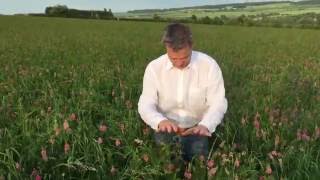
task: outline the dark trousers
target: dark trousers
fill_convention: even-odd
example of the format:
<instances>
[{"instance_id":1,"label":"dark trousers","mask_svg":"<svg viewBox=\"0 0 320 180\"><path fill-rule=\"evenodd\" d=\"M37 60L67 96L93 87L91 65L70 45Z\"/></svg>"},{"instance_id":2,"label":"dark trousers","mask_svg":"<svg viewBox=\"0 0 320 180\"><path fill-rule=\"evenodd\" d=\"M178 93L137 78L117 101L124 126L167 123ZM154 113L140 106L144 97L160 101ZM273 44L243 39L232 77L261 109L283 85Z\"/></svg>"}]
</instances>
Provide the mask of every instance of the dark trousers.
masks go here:
<instances>
[{"instance_id":1,"label":"dark trousers","mask_svg":"<svg viewBox=\"0 0 320 180\"><path fill-rule=\"evenodd\" d=\"M191 161L194 156L198 156L202 155L206 158L208 155L208 137L204 136L191 135L185 136L180 136L173 133L172 133L155 132L154 136L157 145L166 144L170 145L174 144L178 144L181 145L182 155L183 160L187 161Z\"/></svg>"}]
</instances>

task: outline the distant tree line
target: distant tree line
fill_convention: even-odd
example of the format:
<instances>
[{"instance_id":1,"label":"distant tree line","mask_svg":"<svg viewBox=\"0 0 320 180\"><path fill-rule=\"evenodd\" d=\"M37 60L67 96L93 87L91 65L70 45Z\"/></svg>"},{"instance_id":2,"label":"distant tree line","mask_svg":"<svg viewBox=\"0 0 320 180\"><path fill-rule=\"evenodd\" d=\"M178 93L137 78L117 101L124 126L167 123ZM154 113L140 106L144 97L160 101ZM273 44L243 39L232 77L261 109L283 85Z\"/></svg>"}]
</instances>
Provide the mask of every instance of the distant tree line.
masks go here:
<instances>
[{"instance_id":1,"label":"distant tree line","mask_svg":"<svg viewBox=\"0 0 320 180\"><path fill-rule=\"evenodd\" d=\"M298 28L313 28L320 29L320 14L314 13L308 13L299 15L291 16L282 16L278 13L267 13L269 14L261 13L263 14L251 15L241 15L237 17L228 17L224 15L213 17L206 16L204 17L198 17L195 15L193 15L189 18L181 19L177 20L169 18L163 18L155 13L152 19L140 19L143 21L162 21L160 22L169 21L167 22L174 21L178 21L188 23L204 24L221 25L229 25L252 26L256 26L275 27Z\"/></svg>"},{"instance_id":2,"label":"distant tree line","mask_svg":"<svg viewBox=\"0 0 320 180\"><path fill-rule=\"evenodd\" d=\"M86 10L70 9L65 5L58 5L54 6L50 6L45 8L45 16L54 17L58 17L77 18L98 19L113 19L114 17L113 13L112 13L111 9L107 10L105 7L103 11L91 10Z\"/></svg>"}]
</instances>

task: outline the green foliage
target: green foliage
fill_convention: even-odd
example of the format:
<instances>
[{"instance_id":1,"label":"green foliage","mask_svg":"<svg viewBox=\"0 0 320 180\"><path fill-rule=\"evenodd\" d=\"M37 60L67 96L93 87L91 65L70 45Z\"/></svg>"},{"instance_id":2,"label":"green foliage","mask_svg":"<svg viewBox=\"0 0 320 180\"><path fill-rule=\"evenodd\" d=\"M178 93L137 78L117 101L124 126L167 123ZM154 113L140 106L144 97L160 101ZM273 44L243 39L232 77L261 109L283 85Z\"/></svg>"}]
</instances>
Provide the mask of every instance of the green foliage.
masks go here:
<instances>
[{"instance_id":1,"label":"green foliage","mask_svg":"<svg viewBox=\"0 0 320 180\"><path fill-rule=\"evenodd\" d=\"M101 19L113 19L114 17L112 12L110 8L108 11L104 8L104 11L99 11L91 10L93 11L86 10L68 9L68 7L64 5L57 5L55 6L50 7L46 7L45 11L45 15L47 16L56 17L61 17L78 18L82 18Z\"/></svg>"}]
</instances>

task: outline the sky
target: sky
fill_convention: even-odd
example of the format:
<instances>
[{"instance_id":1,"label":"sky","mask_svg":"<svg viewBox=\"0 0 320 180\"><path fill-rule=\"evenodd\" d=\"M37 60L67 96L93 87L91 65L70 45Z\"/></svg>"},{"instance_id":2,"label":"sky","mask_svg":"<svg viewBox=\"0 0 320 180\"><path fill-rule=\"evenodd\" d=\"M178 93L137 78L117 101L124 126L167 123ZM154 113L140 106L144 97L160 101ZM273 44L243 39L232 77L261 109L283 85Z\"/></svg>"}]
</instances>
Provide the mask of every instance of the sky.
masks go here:
<instances>
[{"instance_id":1,"label":"sky","mask_svg":"<svg viewBox=\"0 0 320 180\"><path fill-rule=\"evenodd\" d=\"M112 12L125 12L129 10L144 9L156 9L182 7L205 5L225 4L232 3L254 2L265 1L269 0L0 0L0 14L5 14L30 13L43 13L47 6L53 6L58 4L62 5L66 5L70 8L90 10L103 10L103 8L112 9ZM275 1L282 1L280 0L272 0Z\"/></svg>"}]
</instances>

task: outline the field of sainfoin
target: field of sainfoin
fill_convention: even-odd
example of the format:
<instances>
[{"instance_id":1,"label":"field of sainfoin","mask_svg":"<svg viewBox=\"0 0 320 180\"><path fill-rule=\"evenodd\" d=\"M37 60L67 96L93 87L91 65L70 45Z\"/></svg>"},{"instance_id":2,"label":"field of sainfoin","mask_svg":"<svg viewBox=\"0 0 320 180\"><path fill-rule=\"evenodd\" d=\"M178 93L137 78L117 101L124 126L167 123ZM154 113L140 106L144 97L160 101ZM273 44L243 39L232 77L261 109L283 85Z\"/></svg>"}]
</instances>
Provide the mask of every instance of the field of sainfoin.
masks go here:
<instances>
[{"instance_id":1,"label":"field of sainfoin","mask_svg":"<svg viewBox=\"0 0 320 180\"><path fill-rule=\"evenodd\" d=\"M147 63L165 52L160 40L165 23L109 21L22 17L1 17L0 19L0 179L177 179L181 178L208 179L315 179L320 176L320 32L316 30L286 29L243 27L199 25L191 25L195 42L194 49L205 52L216 59L223 72L229 108L222 124L211 139L210 157L206 159L202 157L196 158L187 166L170 160L171 153L169 147L156 147L152 137L152 130L145 126L137 111L137 102L142 89L142 77Z\"/></svg>"}]
</instances>

